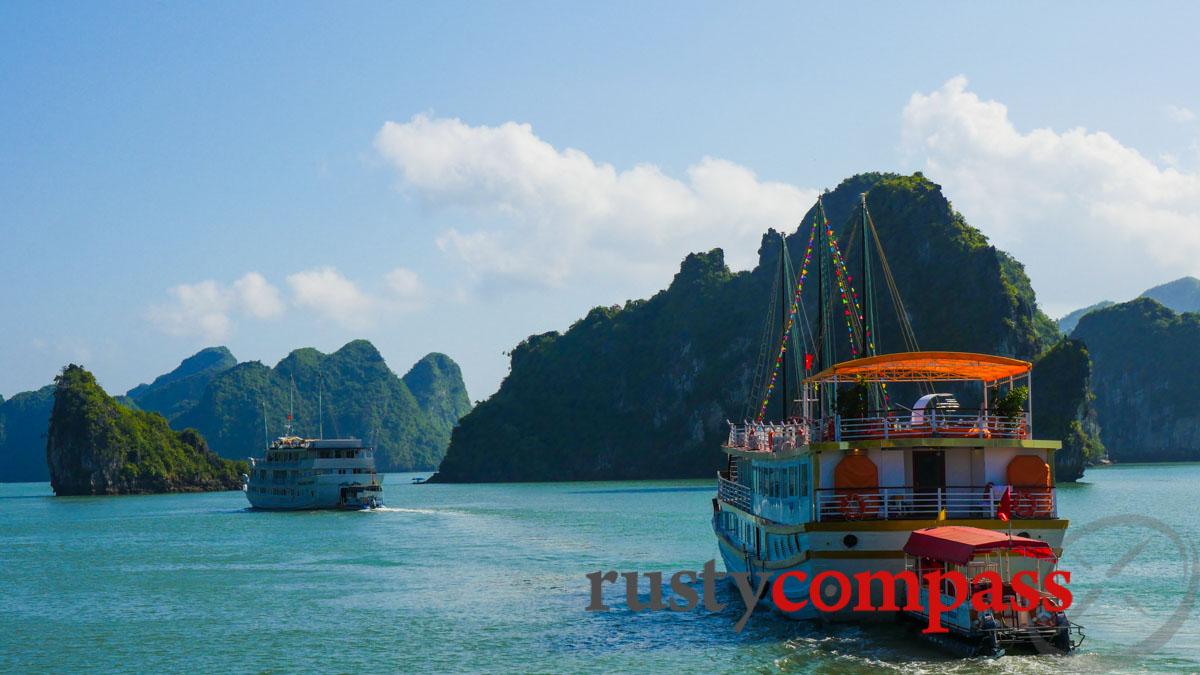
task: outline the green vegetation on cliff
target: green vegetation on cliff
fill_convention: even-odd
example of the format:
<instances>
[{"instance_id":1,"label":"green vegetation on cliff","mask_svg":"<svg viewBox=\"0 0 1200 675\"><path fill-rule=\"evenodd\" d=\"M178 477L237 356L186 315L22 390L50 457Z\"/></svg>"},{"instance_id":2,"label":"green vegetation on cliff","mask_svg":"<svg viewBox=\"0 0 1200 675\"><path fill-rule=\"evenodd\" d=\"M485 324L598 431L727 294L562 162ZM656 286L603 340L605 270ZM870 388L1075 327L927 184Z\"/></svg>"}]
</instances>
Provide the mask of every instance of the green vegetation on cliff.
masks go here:
<instances>
[{"instance_id":1,"label":"green vegetation on cliff","mask_svg":"<svg viewBox=\"0 0 1200 675\"><path fill-rule=\"evenodd\" d=\"M174 370L157 378L150 384L140 384L125 394L139 409L160 412L170 421L194 405L209 382L218 375L238 363L232 354L225 346L207 348L184 360Z\"/></svg>"},{"instance_id":2,"label":"green vegetation on cliff","mask_svg":"<svg viewBox=\"0 0 1200 675\"><path fill-rule=\"evenodd\" d=\"M1090 380L1092 369L1088 351L1083 342L1064 338L1045 352L1034 362L1033 381L1036 385L1037 400L1033 410L1033 429L1036 437L1062 441L1063 448L1055 453L1056 477L1057 481L1074 481L1081 477L1086 466L1100 459L1104 452L1100 439L1096 416L1091 406Z\"/></svg>"},{"instance_id":3,"label":"green vegetation on cliff","mask_svg":"<svg viewBox=\"0 0 1200 675\"><path fill-rule=\"evenodd\" d=\"M1102 429L1109 458L1117 462L1159 461L1194 461L1200 458L1200 313L1177 314L1154 299L1139 298L1132 301L1093 311L1082 317L1072 335L1086 344L1093 363L1092 383L1098 420Z\"/></svg>"},{"instance_id":4,"label":"green vegetation on cliff","mask_svg":"<svg viewBox=\"0 0 1200 675\"><path fill-rule=\"evenodd\" d=\"M175 427L193 426L205 435L215 452L225 457L246 457L261 451L264 441L264 402L271 436L281 435L290 403L294 399L293 433L315 439L323 426L325 438L355 436L375 445L377 465L381 471L433 470L444 454L453 423L468 405L458 366L445 355L431 354L415 366L411 377L421 394L420 400L388 366L371 342L356 339L328 356L312 348L296 349L272 369L257 361L240 364L211 379L196 404L172 422ZM323 420L318 417L319 392L323 386Z\"/></svg>"},{"instance_id":5,"label":"green vegetation on cliff","mask_svg":"<svg viewBox=\"0 0 1200 675\"><path fill-rule=\"evenodd\" d=\"M445 354L431 353L419 360L401 379L415 398L419 406L435 425L445 432L447 443L451 431L461 417L470 410L471 404L463 381L460 367Z\"/></svg>"},{"instance_id":6,"label":"green vegetation on cliff","mask_svg":"<svg viewBox=\"0 0 1200 675\"><path fill-rule=\"evenodd\" d=\"M124 494L239 489L242 475L249 469L247 463L221 459L209 450L202 436L194 428L178 432L170 429L165 418L157 413L129 410L121 406L98 385L93 374L74 364L66 366L56 379L53 408L47 433L46 458L52 487L57 495Z\"/></svg>"},{"instance_id":7,"label":"green vegetation on cliff","mask_svg":"<svg viewBox=\"0 0 1200 675\"><path fill-rule=\"evenodd\" d=\"M772 230L764 236L755 271L734 273L725 266L721 250L689 255L666 291L619 306L595 308L564 332L531 336L511 351L511 370L497 393L461 419L436 481L543 481L712 476L722 463L726 419L740 419L750 394L760 337L780 254L780 236ZM857 254L845 235L859 218L859 196L863 191L921 348L986 352L1031 360L1059 337L1051 321L1040 312L1022 267L992 245L953 210L937 186L921 176L877 174L856 175L825 195L823 203L831 225L838 229L852 276L857 277ZM903 351L895 309L881 292L876 333L880 352ZM792 261L802 261L814 215L811 209L787 243ZM816 317L815 288L805 292L808 317ZM838 359L850 358L849 348L840 345Z\"/></svg>"}]
</instances>

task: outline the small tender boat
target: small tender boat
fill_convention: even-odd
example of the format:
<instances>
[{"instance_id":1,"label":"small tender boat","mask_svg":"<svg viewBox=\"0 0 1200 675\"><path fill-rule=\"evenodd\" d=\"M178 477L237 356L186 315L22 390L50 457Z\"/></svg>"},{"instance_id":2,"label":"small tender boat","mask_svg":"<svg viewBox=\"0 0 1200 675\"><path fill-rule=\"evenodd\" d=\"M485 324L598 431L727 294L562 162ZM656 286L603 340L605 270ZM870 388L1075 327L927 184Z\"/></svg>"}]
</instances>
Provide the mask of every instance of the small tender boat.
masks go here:
<instances>
[{"instance_id":1,"label":"small tender boat","mask_svg":"<svg viewBox=\"0 0 1200 675\"><path fill-rule=\"evenodd\" d=\"M922 637L961 656L994 656L1014 651L1034 653L1069 653L1083 642L1082 627L1068 620L1063 611L1053 609L1062 604L1058 596L1048 593L1045 581L1055 570L1058 559L1053 550L1045 541L973 527L950 526L919 529L911 533L904 547L906 570L913 573L918 581L919 609L904 608L903 617L908 624L928 626L934 598L945 608L955 605L954 589L949 581L943 581L939 587L931 587L927 574L958 572L966 578L966 597L956 608L938 611L945 633L922 633ZM1014 590L1014 576L1025 576ZM984 609L976 609L973 602L977 596ZM904 598L909 597L906 585Z\"/></svg>"}]
</instances>

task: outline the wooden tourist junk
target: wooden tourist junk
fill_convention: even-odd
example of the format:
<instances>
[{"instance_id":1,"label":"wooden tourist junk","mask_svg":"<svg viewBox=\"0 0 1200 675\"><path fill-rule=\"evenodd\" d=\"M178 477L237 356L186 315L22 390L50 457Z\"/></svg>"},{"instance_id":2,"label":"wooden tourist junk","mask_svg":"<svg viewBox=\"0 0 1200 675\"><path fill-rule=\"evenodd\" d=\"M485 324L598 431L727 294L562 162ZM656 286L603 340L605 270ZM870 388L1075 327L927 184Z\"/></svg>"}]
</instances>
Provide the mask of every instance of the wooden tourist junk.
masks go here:
<instances>
[{"instance_id":1,"label":"wooden tourist junk","mask_svg":"<svg viewBox=\"0 0 1200 675\"><path fill-rule=\"evenodd\" d=\"M1060 516L1053 467L1060 441L1035 439L1032 426L1031 363L987 354L916 350L876 356L871 279L872 239L892 292L896 292L863 197L861 205L862 298L857 297L846 265L819 201L800 277L793 278L785 241L782 247L777 307L770 310L750 421L731 423L725 444L726 468L718 473L712 525L727 571L750 573L754 586L793 570L805 572L804 580L784 578L782 592L792 603L839 591L836 582L820 589L810 588L811 579L822 571L837 570L852 578L858 572L905 571L904 547L914 531L942 524L1008 533L1010 524L997 517L1002 495L1010 489L1013 535L1041 542L1054 554L1059 555L1068 521ZM867 621L896 618L894 613L853 611L859 600L856 590L844 609L822 613L810 602L789 617L838 621ZM815 249L818 283L818 317L815 337L801 333L801 293ZM845 318L854 360L832 363L832 306ZM898 296L893 296L906 344L916 347ZM1030 616L990 617L1011 627L1032 626ZM1014 572L1034 564L1018 555L1004 561ZM788 370L803 374L796 391L787 389ZM977 629L986 618L968 609L967 626ZM872 606L880 606L882 587L878 581L871 584ZM762 601L778 610L767 591ZM780 417L769 421L768 407ZM769 328L777 315L778 332Z\"/></svg>"}]
</instances>

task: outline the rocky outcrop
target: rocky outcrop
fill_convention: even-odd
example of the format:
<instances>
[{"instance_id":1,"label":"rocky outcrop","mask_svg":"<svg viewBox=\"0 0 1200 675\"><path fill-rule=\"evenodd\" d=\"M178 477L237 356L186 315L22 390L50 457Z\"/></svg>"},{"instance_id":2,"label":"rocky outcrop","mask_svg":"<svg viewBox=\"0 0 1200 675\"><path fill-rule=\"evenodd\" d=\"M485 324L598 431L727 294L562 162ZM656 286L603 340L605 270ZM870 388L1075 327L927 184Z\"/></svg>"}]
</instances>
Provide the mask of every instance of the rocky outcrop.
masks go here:
<instances>
[{"instance_id":1,"label":"rocky outcrop","mask_svg":"<svg viewBox=\"0 0 1200 675\"><path fill-rule=\"evenodd\" d=\"M1086 343L1093 362L1092 390L1095 396L1094 405L1109 457L1113 462L1200 461L1200 313L1177 314L1151 298L1139 298L1132 301L1093 311L1082 317L1072 336Z\"/></svg>"},{"instance_id":2,"label":"rocky outcrop","mask_svg":"<svg viewBox=\"0 0 1200 675\"><path fill-rule=\"evenodd\" d=\"M1034 364L1033 373L1036 401L1034 408L1033 430L1037 438L1061 440L1063 448L1055 453L1055 477L1058 482L1072 482L1083 476L1085 468L1101 459L1105 450L1100 442L1100 432L1095 411L1091 407L1090 381L1092 365L1083 341L1064 339L1038 357Z\"/></svg>"},{"instance_id":3,"label":"rocky outcrop","mask_svg":"<svg viewBox=\"0 0 1200 675\"><path fill-rule=\"evenodd\" d=\"M241 487L241 475L249 470L246 463L221 459L209 450L203 438L193 428L178 432L172 431L161 414L127 410L100 388L92 374L78 365L68 365L56 379L53 408L47 433L46 458L51 485L56 495L98 495L235 490Z\"/></svg>"},{"instance_id":4,"label":"rocky outcrop","mask_svg":"<svg viewBox=\"0 0 1200 675\"><path fill-rule=\"evenodd\" d=\"M444 429L448 438L450 431L472 407L464 384L460 367L447 355L439 353L430 353L417 362L401 379L413 395L421 409L436 423Z\"/></svg>"},{"instance_id":5,"label":"rocky outcrop","mask_svg":"<svg viewBox=\"0 0 1200 675\"><path fill-rule=\"evenodd\" d=\"M719 446L727 430L724 420L745 418L767 309L782 247L778 232L765 234L755 271L731 273L719 249L687 256L669 287L649 299L593 309L564 333L553 332L529 337L511 351L511 370L497 393L467 414L454 431L449 450L435 479L448 482L591 480L712 476L725 458ZM1040 312L1022 265L994 247L949 206L939 187L921 176L866 174L853 177L823 197L827 218L849 250L848 229L860 219L859 195L864 192L905 308L923 348L985 352L1031 360L1059 337L1051 321ZM895 308L882 290L876 334L880 353L905 350ZM802 262L815 212L810 210L786 243L792 261ZM807 317L817 316L812 283L805 291ZM852 358L843 338L836 359ZM852 276L859 269L850 253Z\"/></svg>"}]
</instances>

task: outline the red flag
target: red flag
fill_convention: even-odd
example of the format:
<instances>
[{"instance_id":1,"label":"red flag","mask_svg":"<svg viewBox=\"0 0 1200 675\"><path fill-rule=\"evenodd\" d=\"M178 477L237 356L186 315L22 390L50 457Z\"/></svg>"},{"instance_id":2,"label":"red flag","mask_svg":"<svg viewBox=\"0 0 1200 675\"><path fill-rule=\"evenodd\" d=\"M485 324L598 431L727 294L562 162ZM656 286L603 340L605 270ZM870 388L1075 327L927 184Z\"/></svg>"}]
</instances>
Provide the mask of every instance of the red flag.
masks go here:
<instances>
[{"instance_id":1,"label":"red flag","mask_svg":"<svg viewBox=\"0 0 1200 675\"><path fill-rule=\"evenodd\" d=\"M813 363L813 359L814 359L813 355L809 354L805 354L805 367L806 371L811 370Z\"/></svg>"},{"instance_id":2,"label":"red flag","mask_svg":"<svg viewBox=\"0 0 1200 675\"><path fill-rule=\"evenodd\" d=\"M1011 486L1006 486L1005 491L1001 498L997 511L997 517L1003 521L1009 521L1011 516Z\"/></svg>"}]
</instances>

